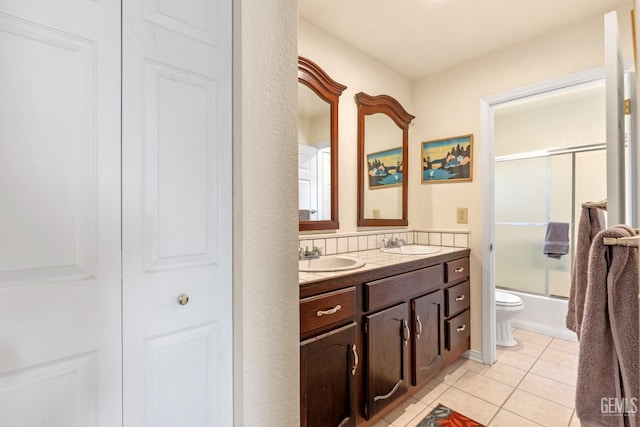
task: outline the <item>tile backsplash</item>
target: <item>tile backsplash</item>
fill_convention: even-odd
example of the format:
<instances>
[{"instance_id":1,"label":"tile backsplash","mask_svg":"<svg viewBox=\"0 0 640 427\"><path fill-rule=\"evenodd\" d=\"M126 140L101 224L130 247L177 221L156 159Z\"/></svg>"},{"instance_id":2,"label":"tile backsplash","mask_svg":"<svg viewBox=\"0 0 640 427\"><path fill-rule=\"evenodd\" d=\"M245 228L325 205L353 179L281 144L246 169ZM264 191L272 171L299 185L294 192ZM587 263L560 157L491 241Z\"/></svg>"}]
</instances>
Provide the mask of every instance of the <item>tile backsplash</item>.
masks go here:
<instances>
[{"instance_id":1,"label":"tile backsplash","mask_svg":"<svg viewBox=\"0 0 640 427\"><path fill-rule=\"evenodd\" d=\"M312 235L299 235L299 247L305 248L320 247L323 254L328 255L376 249L383 247L383 239L388 238L404 239L407 244L420 244L438 246L466 248L470 248L469 231L459 230L390 230L342 234Z\"/></svg>"}]
</instances>

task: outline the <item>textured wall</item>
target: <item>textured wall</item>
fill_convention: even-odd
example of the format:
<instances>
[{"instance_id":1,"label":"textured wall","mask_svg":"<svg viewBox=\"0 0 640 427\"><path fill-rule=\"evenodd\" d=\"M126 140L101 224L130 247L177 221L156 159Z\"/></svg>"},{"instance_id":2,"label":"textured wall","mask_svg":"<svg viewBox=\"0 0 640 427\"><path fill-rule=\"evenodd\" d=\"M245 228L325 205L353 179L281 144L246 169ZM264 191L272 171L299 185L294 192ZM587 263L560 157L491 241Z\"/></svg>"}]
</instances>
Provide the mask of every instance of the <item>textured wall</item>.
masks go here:
<instances>
[{"instance_id":1,"label":"textured wall","mask_svg":"<svg viewBox=\"0 0 640 427\"><path fill-rule=\"evenodd\" d=\"M297 246L298 219L297 204L297 168L291 165L297 164L297 0L234 1L234 262L234 384L235 426L299 426L299 341Z\"/></svg>"}]
</instances>

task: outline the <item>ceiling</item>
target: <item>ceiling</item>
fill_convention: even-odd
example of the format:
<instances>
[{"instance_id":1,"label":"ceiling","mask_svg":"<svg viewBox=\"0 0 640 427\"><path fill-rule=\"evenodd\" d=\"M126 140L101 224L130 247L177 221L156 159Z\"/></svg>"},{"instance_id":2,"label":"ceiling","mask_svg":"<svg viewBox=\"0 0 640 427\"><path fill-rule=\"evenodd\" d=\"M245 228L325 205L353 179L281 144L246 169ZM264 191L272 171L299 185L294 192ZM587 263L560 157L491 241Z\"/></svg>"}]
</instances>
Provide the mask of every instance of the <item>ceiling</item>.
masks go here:
<instances>
[{"instance_id":1,"label":"ceiling","mask_svg":"<svg viewBox=\"0 0 640 427\"><path fill-rule=\"evenodd\" d=\"M451 67L457 64L518 43L592 16L600 16L609 11L621 6L632 8L632 0L299 0L299 13L300 17L411 79L417 79ZM618 20L629 18L618 16Z\"/></svg>"}]
</instances>

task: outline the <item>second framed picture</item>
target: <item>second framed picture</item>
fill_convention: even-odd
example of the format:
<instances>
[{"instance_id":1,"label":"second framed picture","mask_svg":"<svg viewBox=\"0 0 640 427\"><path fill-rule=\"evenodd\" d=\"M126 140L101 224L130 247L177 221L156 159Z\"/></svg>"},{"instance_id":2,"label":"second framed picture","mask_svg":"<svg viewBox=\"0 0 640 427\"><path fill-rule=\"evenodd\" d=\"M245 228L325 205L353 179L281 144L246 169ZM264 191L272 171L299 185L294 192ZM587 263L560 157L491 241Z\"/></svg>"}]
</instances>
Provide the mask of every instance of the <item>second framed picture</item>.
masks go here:
<instances>
[{"instance_id":1,"label":"second framed picture","mask_svg":"<svg viewBox=\"0 0 640 427\"><path fill-rule=\"evenodd\" d=\"M449 182L472 181L472 173L473 161L472 157L473 147L473 134L454 137L436 140L432 141L422 142L421 147L422 171L422 183L440 183Z\"/></svg>"}]
</instances>

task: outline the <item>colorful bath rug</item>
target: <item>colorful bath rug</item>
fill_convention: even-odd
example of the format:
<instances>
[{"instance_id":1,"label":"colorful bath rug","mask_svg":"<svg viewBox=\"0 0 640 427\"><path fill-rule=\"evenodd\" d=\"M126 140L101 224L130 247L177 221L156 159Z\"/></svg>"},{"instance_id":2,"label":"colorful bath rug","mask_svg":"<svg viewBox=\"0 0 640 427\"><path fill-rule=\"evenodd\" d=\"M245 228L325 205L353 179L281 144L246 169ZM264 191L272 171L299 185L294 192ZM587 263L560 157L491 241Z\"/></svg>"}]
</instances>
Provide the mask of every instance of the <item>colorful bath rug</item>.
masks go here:
<instances>
[{"instance_id":1,"label":"colorful bath rug","mask_svg":"<svg viewBox=\"0 0 640 427\"><path fill-rule=\"evenodd\" d=\"M429 413L416 427L485 427L485 426L439 403L438 406Z\"/></svg>"}]
</instances>

